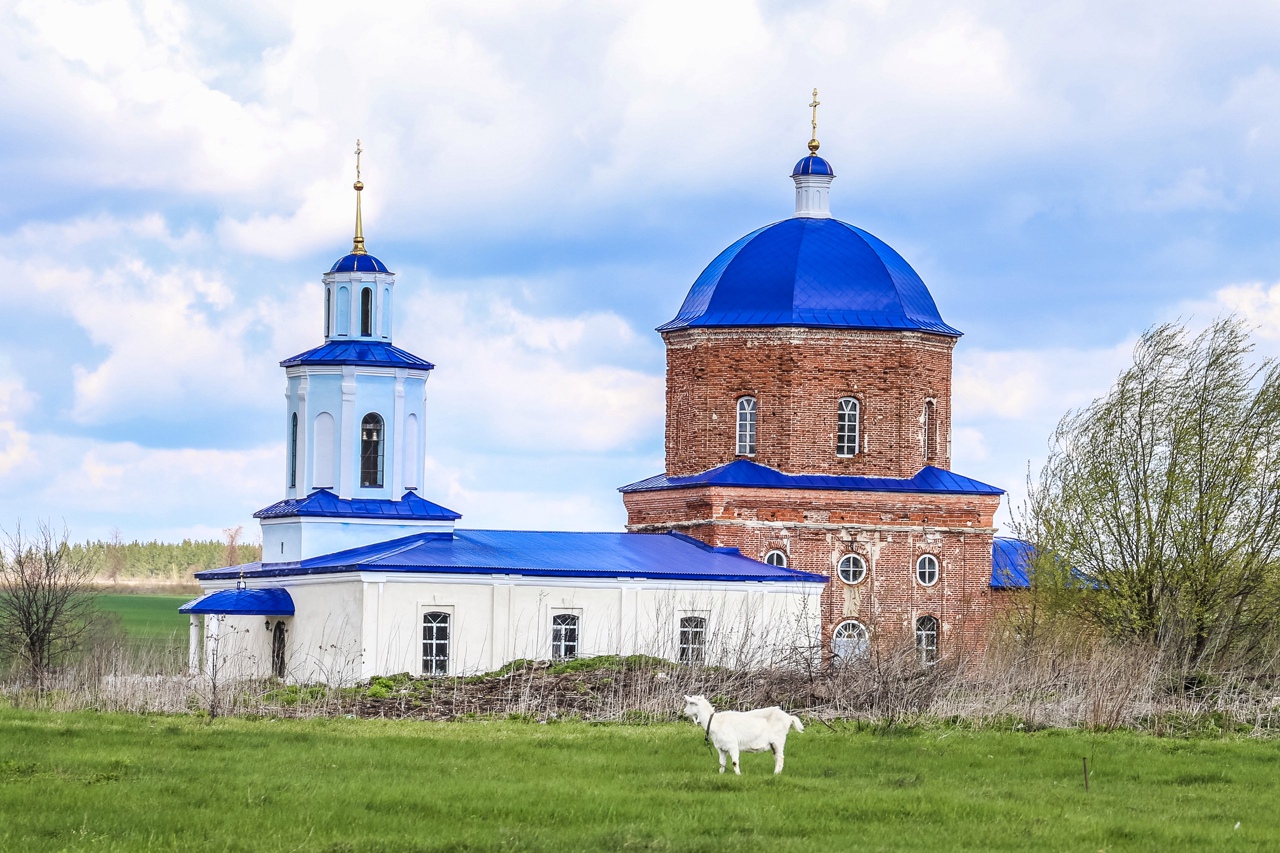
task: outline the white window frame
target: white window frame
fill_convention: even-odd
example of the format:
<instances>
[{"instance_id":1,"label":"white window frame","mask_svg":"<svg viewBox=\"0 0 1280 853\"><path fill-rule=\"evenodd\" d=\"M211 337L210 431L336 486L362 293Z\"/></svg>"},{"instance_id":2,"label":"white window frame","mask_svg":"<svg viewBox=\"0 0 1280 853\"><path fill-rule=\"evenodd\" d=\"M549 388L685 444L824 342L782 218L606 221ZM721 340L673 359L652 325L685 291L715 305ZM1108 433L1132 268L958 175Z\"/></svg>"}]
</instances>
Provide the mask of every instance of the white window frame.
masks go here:
<instances>
[{"instance_id":1,"label":"white window frame","mask_svg":"<svg viewBox=\"0 0 1280 853\"><path fill-rule=\"evenodd\" d=\"M831 644L831 652L833 659L841 661L850 661L866 655L869 649L869 632L865 625L856 619L849 619L841 622L833 630ZM848 644L841 647L841 643Z\"/></svg>"},{"instance_id":2,"label":"white window frame","mask_svg":"<svg viewBox=\"0 0 1280 853\"><path fill-rule=\"evenodd\" d=\"M773 566L785 568L788 566L788 558L786 552L780 549L772 549L766 553L764 560L765 563Z\"/></svg>"},{"instance_id":3,"label":"white window frame","mask_svg":"<svg viewBox=\"0 0 1280 853\"><path fill-rule=\"evenodd\" d=\"M939 581L941 574L941 566L940 561L934 554L921 554L915 562L915 576L917 583L928 588L934 585ZM931 561L932 565L932 579L925 580L928 572L924 567L927 561Z\"/></svg>"},{"instance_id":4,"label":"white window frame","mask_svg":"<svg viewBox=\"0 0 1280 853\"><path fill-rule=\"evenodd\" d=\"M422 674L426 676L448 676L453 670L453 653L455 648L456 628L456 620L453 607L449 606L424 605L419 608L419 626L422 630L420 644L422 663L420 663ZM432 614L443 614L446 618L444 624L446 628L444 666L443 672L434 669L428 670L425 664L426 658L426 645L428 641L425 632L427 623L426 618ZM439 660L439 655L432 654L432 660ZM437 644L441 641L433 638L430 642ZM437 625L442 623L433 622Z\"/></svg>"},{"instance_id":5,"label":"white window frame","mask_svg":"<svg viewBox=\"0 0 1280 853\"><path fill-rule=\"evenodd\" d=\"M855 397L842 397L838 402L837 415L836 456L842 458L851 458L859 454L860 430L860 401Z\"/></svg>"},{"instance_id":6,"label":"white window frame","mask_svg":"<svg viewBox=\"0 0 1280 853\"><path fill-rule=\"evenodd\" d=\"M680 663L691 664L702 664L706 663L707 639L709 628L709 612L684 612L677 619L677 659ZM685 624L692 620L699 620L700 625Z\"/></svg>"},{"instance_id":7,"label":"white window frame","mask_svg":"<svg viewBox=\"0 0 1280 853\"><path fill-rule=\"evenodd\" d=\"M556 661L570 661L580 657L581 651L582 617L580 611L561 610L551 612L551 660Z\"/></svg>"},{"instance_id":8,"label":"white window frame","mask_svg":"<svg viewBox=\"0 0 1280 853\"><path fill-rule=\"evenodd\" d=\"M736 404L737 417L736 424L736 456L755 456L757 449L758 421L758 402L754 396L744 396L739 398Z\"/></svg>"},{"instance_id":9,"label":"white window frame","mask_svg":"<svg viewBox=\"0 0 1280 853\"><path fill-rule=\"evenodd\" d=\"M854 553L850 553L841 557L837 567L837 575L842 582L849 585L855 585L862 582L866 577L868 573L866 561L862 556Z\"/></svg>"},{"instance_id":10,"label":"white window frame","mask_svg":"<svg viewBox=\"0 0 1280 853\"><path fill-rule=\"evenodd\" d=\"M938 659L939 644L942 624L938 618L929 614L918 617L915 621L915 633L916 647L922 664L926 666L935 664ZM931 625L924 624L928 619Z\"/></svg>"}]
</instances>

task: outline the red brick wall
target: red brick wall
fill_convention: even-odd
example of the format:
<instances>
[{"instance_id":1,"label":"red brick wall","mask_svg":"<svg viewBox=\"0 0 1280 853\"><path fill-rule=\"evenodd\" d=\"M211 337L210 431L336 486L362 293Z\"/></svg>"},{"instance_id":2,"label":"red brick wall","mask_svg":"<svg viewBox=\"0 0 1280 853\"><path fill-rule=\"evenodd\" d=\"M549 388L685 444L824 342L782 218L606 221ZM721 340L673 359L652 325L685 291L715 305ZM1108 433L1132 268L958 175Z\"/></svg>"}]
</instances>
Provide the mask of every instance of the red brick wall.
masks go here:
<instances>
[{"instance_id":1,"label":"red brick wall","mask_svg":"<svg viewBox=\"0 0 1280 853\"><path fill-rule=\"evenodd\" d=\"M624 494L631 531L677 530L717 546L736 546L747 556L762 560L767 552L776 548L788 554L788 566L830 577L822 598L825 640L844 619L856 619L866 625L877 641L912 637L916 618L931 614L941 622L940 650L945 654L961 650L980 653L996 610L990 583L994 511L998 508L999 497L812 490L701 487L686 489ZM841 556L858 553L868 565L867 578L851 586L839 580L836 569ZM923 586L915 579L915 560L926 552L939 558L940 578L933 586Z\"/></svg>"},{"instance_id":2,"label":"red brick wall","mask_svg":"<svg viewBox=\"0 0 1280 853\"><path fill-rule=\"evenodd\" d=\"M757 452L752 460L785 472L910 477L927 464L950 468L951 368L954 338L916 332L787 328L779 329L683 329L664 333L667 349L666 473L675 476L698 473L736 458L736 404L741 396L755 396L758 407ZM860 400L862 452L850 458L836 457L836 417L838 401L847 395ZM933 458L924 458L923 412L927 400L934 400L937 429Z\"/></svg>"}]
</instances>

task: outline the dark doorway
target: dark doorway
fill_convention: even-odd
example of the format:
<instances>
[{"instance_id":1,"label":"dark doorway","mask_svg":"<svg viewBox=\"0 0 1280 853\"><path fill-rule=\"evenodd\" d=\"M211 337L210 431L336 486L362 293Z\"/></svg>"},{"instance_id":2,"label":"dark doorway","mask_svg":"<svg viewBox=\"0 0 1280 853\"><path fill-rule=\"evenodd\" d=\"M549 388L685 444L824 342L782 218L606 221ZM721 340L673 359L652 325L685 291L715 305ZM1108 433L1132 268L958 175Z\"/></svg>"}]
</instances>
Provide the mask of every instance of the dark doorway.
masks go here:
<instances>
[{"instance_id":1,"label":"dark doorway","mask_svg":"<svg viewBox=\"0 0 1280 853\"><path fill-rule=\"evenodd\" d=\"M285 653L286 631L284 621L277 621L274 628L272 646L272 673L279 678L283 678L286 673L286 657Z\"/></svg>"}]
</instances>

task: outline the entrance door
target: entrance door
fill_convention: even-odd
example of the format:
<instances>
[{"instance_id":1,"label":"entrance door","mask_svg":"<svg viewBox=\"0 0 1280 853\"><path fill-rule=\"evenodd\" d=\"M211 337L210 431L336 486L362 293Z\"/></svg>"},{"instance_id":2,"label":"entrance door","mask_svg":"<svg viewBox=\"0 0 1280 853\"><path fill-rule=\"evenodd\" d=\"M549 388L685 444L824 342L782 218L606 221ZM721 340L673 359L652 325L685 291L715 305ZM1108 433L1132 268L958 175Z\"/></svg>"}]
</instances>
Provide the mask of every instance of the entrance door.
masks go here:
<instances>
[{"instance_id":1,"label":"entrance door","mask_svg":"<svg viewBox=\"0 0 1280 853\"><path fill-rule=\"evenodd\" d=\"M285 653L286 631L285 626L282 620L278 620L275 625L273 633L272 650L272 673L279 678L284 678L286 671L286 657Z\"/></svg>"}]
</instances>

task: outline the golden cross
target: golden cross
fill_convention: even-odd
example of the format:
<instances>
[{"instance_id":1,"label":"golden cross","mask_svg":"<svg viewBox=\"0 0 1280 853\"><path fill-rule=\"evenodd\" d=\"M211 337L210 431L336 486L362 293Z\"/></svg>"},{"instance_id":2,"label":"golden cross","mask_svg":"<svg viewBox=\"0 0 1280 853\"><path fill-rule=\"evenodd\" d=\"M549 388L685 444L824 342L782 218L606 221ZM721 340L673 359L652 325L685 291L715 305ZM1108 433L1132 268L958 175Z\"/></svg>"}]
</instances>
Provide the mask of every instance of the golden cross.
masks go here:
<instances>
[{"instance_id":1,"label":"golden cross","mask_svg":"<svg viewBox=\"0 0 1280 853\"><path fill-rule=\"evenodd\" d=\"M816 154L819 146L816 136L816 120L817 108L821 103L818 99L818 91L815 87L813 91L813 100L809 105L812 109L812 119L811 123L812 129L812 135L808 147L812 154Z\"/></svg>"}]
</instances>

